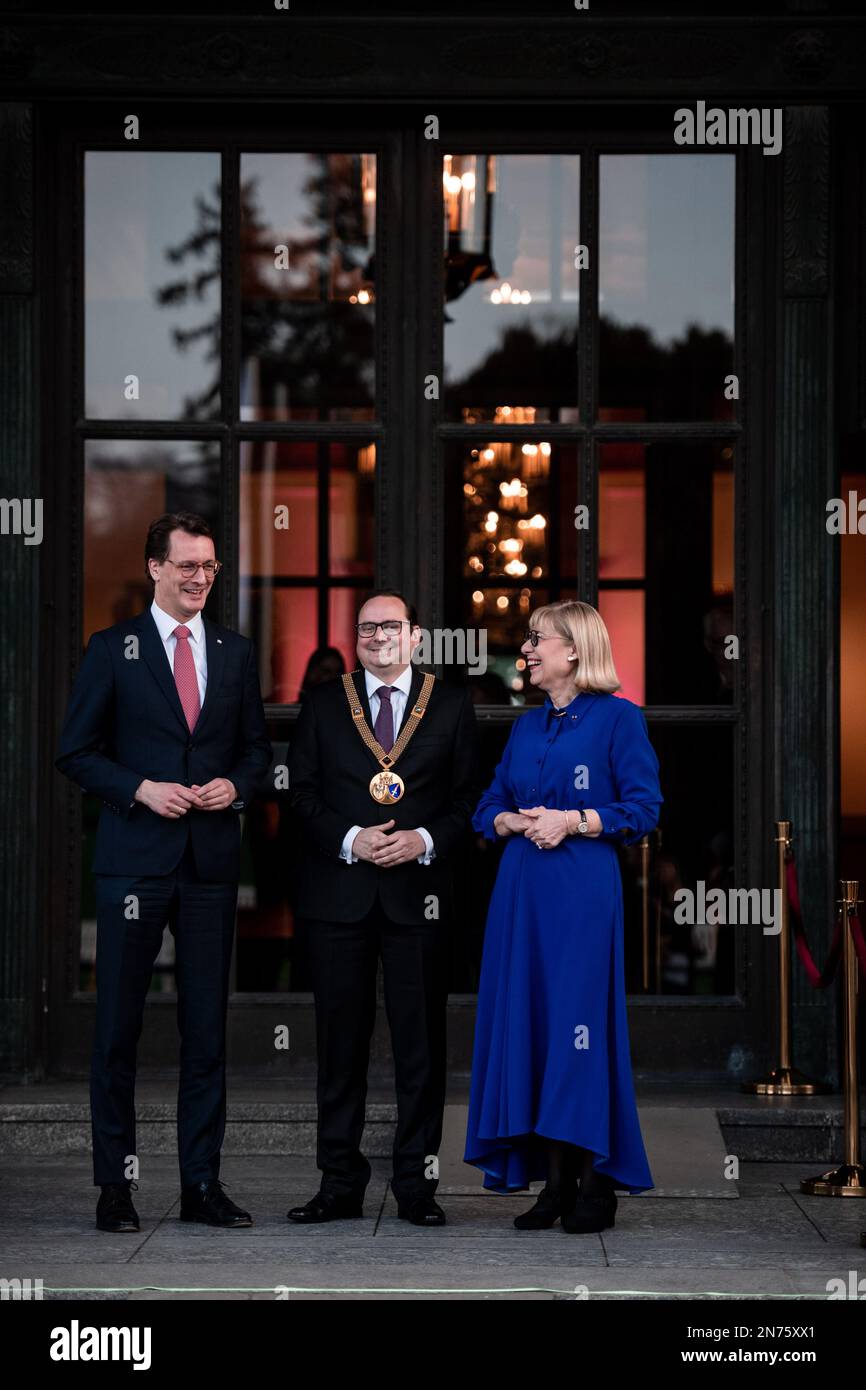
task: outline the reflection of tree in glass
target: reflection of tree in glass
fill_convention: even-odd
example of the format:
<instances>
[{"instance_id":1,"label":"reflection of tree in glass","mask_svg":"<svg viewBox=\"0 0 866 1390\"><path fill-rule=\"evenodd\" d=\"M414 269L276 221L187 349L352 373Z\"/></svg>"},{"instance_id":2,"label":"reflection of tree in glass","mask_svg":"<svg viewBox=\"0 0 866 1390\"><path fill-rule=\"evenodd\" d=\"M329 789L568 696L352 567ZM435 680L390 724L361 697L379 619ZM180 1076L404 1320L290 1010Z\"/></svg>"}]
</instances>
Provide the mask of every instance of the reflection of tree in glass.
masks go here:
<instances>
[{"instance_id":1,"label":"reflection of tree in glass","mask_svg":"<svg viewBox=\"0 0 866 1390\"><path fill-rule=\"evenodd\" d=\"M221 205L220 184L215 184L212 204L199 194L195 200L198 224L188 238L175 247L165 247L166 260L178 265L191 255L204 260L204 266L187 278L177 280L155 290L156 303L164 308L188 304L192 300L204 300L210 284L216 280L219 286L220 267ZM220 296L217 292L215 312L207 322L187 329L172 327L172 337L178 350L184 353L194 341L205 338L208 347L202 360L214 363L211 385L200 395L185 396L181 419L209 419L219 413L220 373L220 333L221 315Z\"/></svg>"},{"instance_id":2,"label":"reflection of tree in glass","mask_svg":"<svg viewBox=\"0 0 866 1390\"><path fill-rule=\"evenodd\" d=\"M723 399L725 374L732 372L732 340L721 330L707 330L690 323L682 337L662 346L643 325L624 327L602 316L599 335L600 405L607 408L644 407L647 419L726 418L732 414L732 403ZM498 346L489 352L478 367L460 380L446 383L453 412L502 405L548 408L554 421L560 410L577 404L578 328L557 328L557 317L546 314L535 324L525 323L503 329Z\"/></svg>"},{"instance_id":3,"label":"reflection of tree in glass","mask_svg":"<svg viewBox=\"0 0 866 1390\"><path fill-rule=\"evenodd\" d=\"M302 220L311 230L309 236L291 238L264 220L257 194L258 177L245 180L241 188L241 258L242 354L245 362L256 361L259 380L257 398L248 402L270 410L276 405L313 412L326 419L330 408L370 410L374 400L374 289L375 257L367 241L359 156L309 155L315 169L303 186L307 204ZM274 269L275 245L282 243L289 247L289 271ZM361 290L369 293L371 304L350 302Z\"/></svg>"}]
</instances>

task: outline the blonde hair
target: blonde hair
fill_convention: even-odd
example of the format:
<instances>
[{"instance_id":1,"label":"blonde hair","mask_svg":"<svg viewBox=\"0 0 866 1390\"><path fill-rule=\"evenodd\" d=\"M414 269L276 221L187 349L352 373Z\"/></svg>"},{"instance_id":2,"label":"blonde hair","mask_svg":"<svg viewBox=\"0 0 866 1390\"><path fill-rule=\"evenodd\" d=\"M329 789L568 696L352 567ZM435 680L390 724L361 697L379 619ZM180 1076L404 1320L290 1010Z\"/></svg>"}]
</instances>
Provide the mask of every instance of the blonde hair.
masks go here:
<instances>
[{"instance_id":1,"label":"blonde hair","mask_svg":"<svg viewBox=\"0 0 866 1390\"><path fill-rule=\"evenodd\" d=\"M609 633L599 612L589 604L578 600L562 600L536 608L530 616L529 627L534 629L541 620L548 619L555 633L573 645L578 658L574 674L574 682L576 690L597 693L612 693L622 687L613 662Z\"/></svg>"}]
</instances>

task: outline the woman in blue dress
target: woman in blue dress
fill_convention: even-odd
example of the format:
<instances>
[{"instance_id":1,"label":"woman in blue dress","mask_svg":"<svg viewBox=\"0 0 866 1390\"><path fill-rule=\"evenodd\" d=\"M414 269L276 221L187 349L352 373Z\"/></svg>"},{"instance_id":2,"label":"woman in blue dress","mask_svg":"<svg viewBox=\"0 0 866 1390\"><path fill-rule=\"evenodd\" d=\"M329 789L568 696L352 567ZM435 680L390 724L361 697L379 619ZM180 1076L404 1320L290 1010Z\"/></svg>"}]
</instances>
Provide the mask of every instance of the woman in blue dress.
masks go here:
<instances>
[{"instance_id":1,"label":"woman in blue dress","mask_svg":"<svg viewBox=\"0 0 866 1390\"><path fill-rule=\"evenodd\" d=\"M656 826L661 802L657 761L640 707L611 693L619 688L606 627L595 608L569 599L534 610L523 647L531 686L546 691L546 701L516 718L492 782L477 806L472 825L488 839L506 839L488 913L479 988L465 1161L484 1171L484 1188L500 1194L523 1190L535 1179L547 1180L533 1208L514 1219L518 1229L546 1229L559 1218L567 1231L598 1231L614 1224L617 1188L636 1194L654 1187L637 1116L628 1037L624 969L622 881L615 844L631 845Z\"/></svg>"}]
</instances>

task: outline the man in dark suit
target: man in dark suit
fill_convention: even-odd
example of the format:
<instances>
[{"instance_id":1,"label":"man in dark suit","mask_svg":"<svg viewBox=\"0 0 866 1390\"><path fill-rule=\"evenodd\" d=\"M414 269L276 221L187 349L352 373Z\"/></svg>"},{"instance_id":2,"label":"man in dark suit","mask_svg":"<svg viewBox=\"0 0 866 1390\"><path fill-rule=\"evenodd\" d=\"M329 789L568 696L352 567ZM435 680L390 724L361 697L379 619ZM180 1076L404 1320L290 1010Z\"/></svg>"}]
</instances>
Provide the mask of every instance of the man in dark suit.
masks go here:
<instances>
[{"instance_id":1,"label":"man in dark suit","mask_svg":"<svg viewBox=\"0 0 866 1390\"><path fill-rule=\"evenodd\" d=\"M219 567L208 522L190 513L164 514L150 525L145 548L145 566L155 588L150 610L92 635L72 691L56 764L60 771L102 800L94 862L97 908L97 1018L91 1069L91 1105L95 1185L102 1189L97 1206L97 1227L114 1232L140 1229L130 1193L129 1170L137 1172L134 1099L136 1052L153 964L168 922L175 936L179 1031L182 1035L177 1123L182 1195L181 1218L221 1226L250 1226L251 1217L229 1200L218 1177L225 1122L225 1041L228 986L239 872L240 813L249 802L271 761L253 644L246 638L203 618L202 611Z\"/></svg>"},{"instance_id":2,"label":"man in dark suit","mask_svg":"<svg viewBox=\"0 0 866 1390\"><path fill-rule=\"evenodd\" d=\"M400 1216L422 1226L444 1224L445 1214L435 1201L446 1079L447 924L452 907L451 858L468 828L479 793L475 715L469 691L423 674L410 660L422 637L414 607L392 589L371 593L358 612L357 653L361 668L352 674L354 696L339 677L307 691L291 744L289 779L291 805L306 839L296 907L304 923L316 1004L318 1064L318 1166L322 1173L319 1194L288 1213L289 1219L303 1224L359 1215L371 1170L359 1147L364 1125L370 1040L375 1021L377 961L382 958L386 1007L394 1055L398 1118L391 1183ZM387 754L384 765L372 742ZM395 767L387 767L393 747Z\"/></svg>"}]
</instances>

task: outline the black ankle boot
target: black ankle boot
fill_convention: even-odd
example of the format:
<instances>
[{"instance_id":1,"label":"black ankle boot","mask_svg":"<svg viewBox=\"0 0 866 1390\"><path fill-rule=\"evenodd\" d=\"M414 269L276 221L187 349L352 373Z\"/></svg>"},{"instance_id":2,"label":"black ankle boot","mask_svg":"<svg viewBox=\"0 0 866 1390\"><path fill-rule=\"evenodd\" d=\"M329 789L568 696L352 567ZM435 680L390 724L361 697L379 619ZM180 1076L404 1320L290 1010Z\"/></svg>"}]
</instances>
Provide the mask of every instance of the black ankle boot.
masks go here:
<instances>
[{"instance_id":1,"label":"black ankle boot","mask_svg":"<svg viewBox=\"0 0 866 1390\"><path fill-rule=\"evenodd\" d=\"M572 1182L555 1188L548 1183L539 1195L533 1207L513 1220L515 1228L522 1230L531 1230L548 1229L560 1218L573 1207L577 1194L577 1184Z\"/></svg>"},{"instance_id":2,"label":"black ankle boot","mask_svg":"<svg viewBox=\"0 0 866 1390\"><path fill-rule=\"evenodd\" d=\"M563 1213L561 1220L562 1228L569 1233L585 1233L598 1232L614 1225L614 1220L618 1202L615 1194L613 1178L594 1172L587 1182L581 1184L581 1193L572 1209Z\"/></svg>"}]
</instances>

